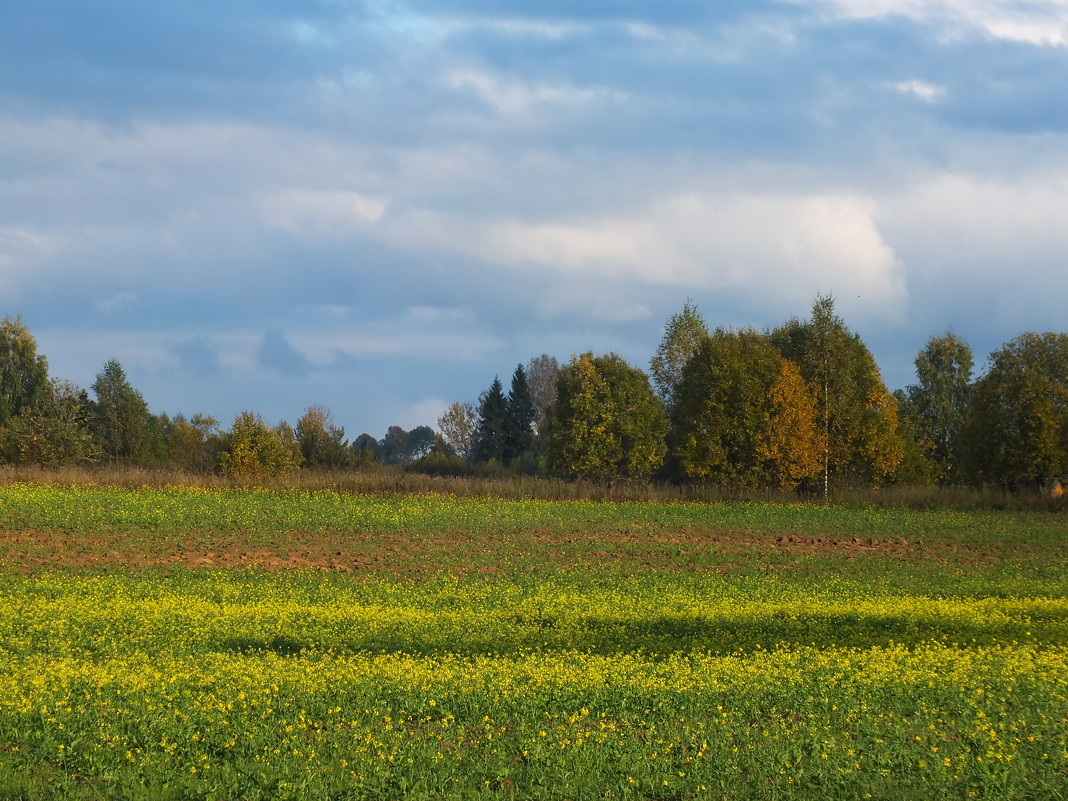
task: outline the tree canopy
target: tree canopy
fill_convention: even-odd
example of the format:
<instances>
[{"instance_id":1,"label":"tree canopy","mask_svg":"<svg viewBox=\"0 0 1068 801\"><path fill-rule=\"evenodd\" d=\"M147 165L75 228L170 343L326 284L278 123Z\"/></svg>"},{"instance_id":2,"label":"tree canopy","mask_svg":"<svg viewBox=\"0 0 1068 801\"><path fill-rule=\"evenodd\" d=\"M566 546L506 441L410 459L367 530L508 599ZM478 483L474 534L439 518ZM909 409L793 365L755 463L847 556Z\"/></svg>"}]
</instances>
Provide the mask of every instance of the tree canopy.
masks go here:
<instances>
[{"instance_id":1,"label":"tree canopy","mask_svg":"<svg viewBox=\"0 0 1068 801\"><path fill-rule=\"evenodd\" d=\"M223 473L235 477L274 477L284 475L291 472L301 465L300 449L287 426L269 427L258 414L246 411L236 417L228 437L228 447L220 454L220 465Z\"/></svg>"},{"instance_id":2,"label":"tree canopy","mask_svg":"<svg viewBox=\"0 0 1068 801\"><path fill-rule=\"evenodd\" d=\"M793 319L771 332L771 340L785 357L797 366L815 401L823 461L823 490L825 495L833 478L836 483L870 485L890 479L903 457L903 444L898 433L896 401L884 385L873 357L859 336L849 330L835 311L833 297L819 295L812 306L811 318L804 321Z\"/></svg>"},{"instance_id":3,"label":"tree canopy","mask_svg":"<svg viewBox=\"0 0 1068 801\"><path fill-rule=\"evenodd\" d=\"M557 397L547 414L546 462L550 473L563 477L609 483L621 480L647 480L661 467L666 451L667 418L662 404L653 392L647 375L613 354L594 358L590 352L574 357L561 372L557 381Z\"/></svg>"},{"instance_id":4,"label":"tree canopy","mask_svg":"<svg viewBox=\"0 0 1068 801\"><path fill-rule=\"evenodd\" d=\"M154 415L117 360L107 361L88 391L48 376L48 364L20 317L0 322L0 462L48 466L111 464L163 467L247 477L279 475L299 467L360 470L378 462L401 469L453 475L541 474L606 483L660 479L752 488L776 486L805 492L896 483L994 485L1012 490L1051 486L1068 478L1068 333L1023 333L991 354L985 374L975 381L969 345L949 331L930 338L915 360L916 382L890 395L868 346L838 317L833 296L815 298L809 317L760 332L750 328L708 330L692 300L670 318L651 365L656 393L648 375L616 355L576 354L565 367L545 353L515 367L507 395L498 376L475 404L454 402L437 421L438 428L390 426L382 440L364 433L350 443L324 406L309 406L293 428L284 421L271 428L254 412L241 413L227 432L210 415Z\"/></svg>"},{"instance_id":5,"label":"tree canopy","mask_svg":"<svg viewBox=\"0 0 1068 801\"><path fill-rule=\"evenodd\" d=\"M667 322L662 340L650 363L652 378L661 399L669 409L674 405L678 388L682 380L687 363L710 333L706 324L692 300L688 300L681 311L671 316Z\"/></svg>"},{"instance_id":6,"label":"tree canopy","mask_svg":"<svg viewBox=\"0 0 1068 801\"><path fill-rule=\"evenodd\" d=\"M911 425L927 459L934 465L939 479L943 481L954 481L959 479L960 440L970 400L973 359L970 347L950 331L930 339L924 348L918 353L914 363L918 382L906 388L901 412Z\"/></svg>"},{"instance_id":7,"label":"tree canopy","mask_svg":"<svg viewBox=\"0 0 1068 801\"><path fill-rule=\"evenodd\" d=\"M537 412L523 366L519 364L514 370L506 405L506 430L504 454L504 460L508 462L519 457L531 448L534 437L534 427L537 416Z\"/></svg>"},{"instance_id":8,"label":"tree canopy","mask_svg":"<svg viewBox=\"0 0 1068 801\"><path fill-rule=\"evenodd\" d=\"M749 328L736 331L719 329L704 339L686 365L675 393L675 404L671 412L673 466L680 479L750 487L774 484L792 488L802 479L813 475L820 469L819 446L813 399L795 367L781 356L768 337Z\"/></svg>"},{"instance_id":9,"label":"tree canopy","mask_svg":"<svg viewBox=\"0 0 1068 801\"><path fill-rule=\"evenodd\" d=\"M970 446L969 469L974 480L1008 487L1039 486L1050 479L1068 476L1068 333L1024 333L991 354L989 369L976 383L966 426Z\"/></svg>"},{"instance_id":10,"label":"tree canopy","mask_svg":"<svg viewBox=\"0 0 1068 801\"><path fill-rule=\"evenodd\" d=\"M32 405L41 393L49 393L47 359L42 355L38 355L36 341L20 318L5 317L0 324L0 429L6 427L23 409Z\"/></svg>"},{"instance_id":11,"label":"tree canopy","mask_svg":"<svg viewBox=\"0 0 1068 801\"><path fill-rule=\"evenodd\" d=\"M110 360L103 367L91 387L96 397L92 415L94 435L105 459L117 463L140 463L146 458L150 447L149 414L148 406L143 397L128 381L124 370L118 361Z\"/></svg>"}]
</instances>

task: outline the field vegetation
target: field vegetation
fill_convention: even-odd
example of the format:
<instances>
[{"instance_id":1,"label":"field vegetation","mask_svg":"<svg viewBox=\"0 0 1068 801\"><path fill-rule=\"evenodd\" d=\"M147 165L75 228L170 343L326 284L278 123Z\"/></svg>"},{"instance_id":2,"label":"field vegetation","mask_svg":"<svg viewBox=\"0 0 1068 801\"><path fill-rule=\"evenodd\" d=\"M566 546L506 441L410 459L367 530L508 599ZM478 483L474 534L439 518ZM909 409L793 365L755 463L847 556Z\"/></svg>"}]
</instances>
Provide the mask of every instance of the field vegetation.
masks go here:
<instances>
[{"instance_id":1,"label":"field vegetation","mask_svg":"<svg viewBox=\"0 0 1068 801\"><path fill-rule=\"evenodd\" d=\"M230 486L116 486L8 481L0 496L0 797L169 799L438 798L560 799L1068 798L1068 530L1063 513L1049 510L918 509L770 502L666 502L343 492L320 485L265 490Z\"/></svg>"}]
</instances>

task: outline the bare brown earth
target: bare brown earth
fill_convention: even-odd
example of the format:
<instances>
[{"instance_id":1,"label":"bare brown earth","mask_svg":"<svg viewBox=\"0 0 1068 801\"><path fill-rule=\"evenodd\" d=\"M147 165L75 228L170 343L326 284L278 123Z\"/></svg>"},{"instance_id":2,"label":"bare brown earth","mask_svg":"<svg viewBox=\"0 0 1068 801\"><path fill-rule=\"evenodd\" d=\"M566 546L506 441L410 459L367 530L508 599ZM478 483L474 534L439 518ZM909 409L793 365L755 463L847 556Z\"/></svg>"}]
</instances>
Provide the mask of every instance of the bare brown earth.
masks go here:
<instances>
[{"instance_id":1,"label":"bare brown earth","mask_svg":"<svg viewBox=\"0 0 1068 801\"><path fill-rule=\"evenodd\" d=\"M125 530L88 535L46 530L0 530L0 569L32 573L60 570L166 569L179 567L205 569L305 569L362 574L384 573L417 574L437 571L493 573L508 570L551 570L592 564L628 572L669 569L708 571L754 568L777 570L803 568L808 562L849 561L877 558L935 565L986 565L1005 558L1008 550L998 546L971 547L956 543L913 541L899 538L873 539L780 535L746 532L713 532L672 529L637 532L593 529L585 532L541 530L498 536L458 531L413 534L397 533L358 535L343 531L286 531L267 541L261 534L247 538L240 530L222 538L201 532L165 537L157 531Z\"/></svg>"}]
</instances>

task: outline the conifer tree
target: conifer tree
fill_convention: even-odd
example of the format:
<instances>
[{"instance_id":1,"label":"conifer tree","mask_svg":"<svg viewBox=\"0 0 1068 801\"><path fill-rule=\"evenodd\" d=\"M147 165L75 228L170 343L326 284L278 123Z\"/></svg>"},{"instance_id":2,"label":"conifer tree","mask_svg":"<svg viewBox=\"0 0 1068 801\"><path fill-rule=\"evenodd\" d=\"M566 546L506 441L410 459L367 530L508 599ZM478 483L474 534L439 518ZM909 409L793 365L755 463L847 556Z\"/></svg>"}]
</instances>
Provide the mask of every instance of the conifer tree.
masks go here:
<instances>
[{"instance_id":1,"label":"conifer tree","mask_svg":"<svg viewBox=\"0 0 1068 801\"><path fill-rule=\"evenodd\" d=\"M484 462L492 460L503 461L506 453L508 430L508 403L499 377L495 376L494 380L489 389L482 393L479 404L477 428L475 438L475 460Z\"/></svg>"},{"instance_id":2,"label":"conifer tree","mask_svg":"<svg viewBox=\"0 0 1068 801\"><path fill-rule=\"evenodd\" d=\"M514 371L507 400L507 423L505 447L503 456L506 462L516 459L532 446L534 435L534 425L537 414L523 365L519 364Z\"/></svg>"}]
</instances>

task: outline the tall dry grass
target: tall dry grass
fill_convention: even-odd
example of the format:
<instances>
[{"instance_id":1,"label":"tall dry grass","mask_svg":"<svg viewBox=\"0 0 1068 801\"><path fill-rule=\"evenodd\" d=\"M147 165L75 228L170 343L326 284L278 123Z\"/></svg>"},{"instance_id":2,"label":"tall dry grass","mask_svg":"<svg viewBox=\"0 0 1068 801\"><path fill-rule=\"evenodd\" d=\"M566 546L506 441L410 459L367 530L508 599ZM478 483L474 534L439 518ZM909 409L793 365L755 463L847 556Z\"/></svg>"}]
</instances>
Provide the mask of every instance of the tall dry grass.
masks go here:
<instances>
[{"instance_id":1,"label":"tall dry grass","mask_svg":"<svg viewBox=\"0 0 1068 801\"><path fill-rule=\"evenodd\" d=\"M217 474L136 467L70 467L57 469L0 465L0 485L22 482L58 485L97 485L136 488L142 487L181 486L222 489L330 490L345 494L447 494L462 497L485 497L506 499L581 500L614 502L676 503L683 502L716 503L743 502L791 503L823 503L823 498L772 489L739 489L708 485L677 485L661 483L605 484L574 482L502 472L495 476L463 477L433 476L407 471L399 467L376 465L338 472L302 470L282 478L233 478ZM1011 492L1000 488L892 486L874 489L842 489L832 492L829 502L836 505L895 508L936 509L952 508L1010 510L1068 511L1068 493L1059 497L1036 490Z\"/></svg>"}]
</instances>

